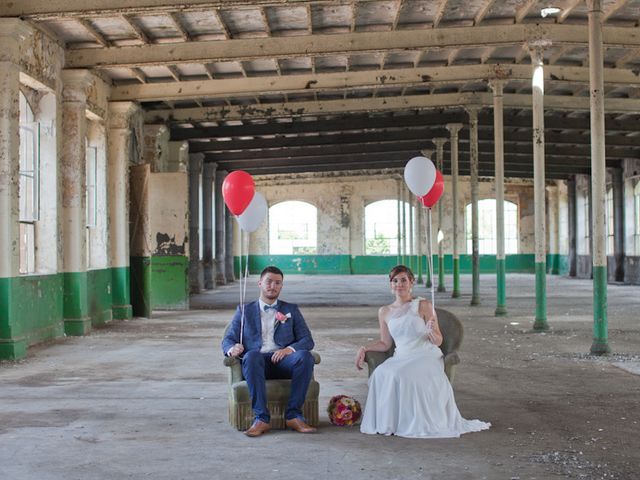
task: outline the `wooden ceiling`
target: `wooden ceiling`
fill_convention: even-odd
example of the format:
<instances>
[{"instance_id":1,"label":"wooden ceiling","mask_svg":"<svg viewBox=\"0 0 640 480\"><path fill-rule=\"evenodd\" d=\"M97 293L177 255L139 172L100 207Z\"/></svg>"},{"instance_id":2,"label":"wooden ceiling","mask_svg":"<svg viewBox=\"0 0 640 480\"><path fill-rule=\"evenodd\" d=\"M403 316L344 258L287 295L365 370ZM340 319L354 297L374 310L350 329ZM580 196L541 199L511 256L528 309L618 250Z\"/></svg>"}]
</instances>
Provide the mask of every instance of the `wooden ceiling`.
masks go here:
<instances>
[{"instance_id":1,"label":"wooden ceiling","mask_svg":"<svg viewBox=\"0 0 640 480\"><path fill-rule=\"evenodd\" d=\"M468 108L479 110L480 175L493 176L492 78L504 81L505 129L505 175L531 178L533 170L531 119L531 71L529 45L544 40L546 173L548 178L566 178L569 174L590 172L588 29L587 3L575 0L388 0L314 1L290 0L197 0L182 4L161 0L26 0L0 4L0 16L20 17L55 37L66 46L65 68L94 70L113 84L111 101L139 101L145 110L147 123L168 123L173 140L189 140L191 152L200 152L224 170L243 169L253 174L370 169L400 167L422 151L434 149L433 138L449 136L446 123L464 123L460 136L460 172L469 172ZM640 157L640 0L603 0L607 166L616 167L624 159ZM543 18L540 11L551 3L561 11Z\"/></svg>"}]
</instances>

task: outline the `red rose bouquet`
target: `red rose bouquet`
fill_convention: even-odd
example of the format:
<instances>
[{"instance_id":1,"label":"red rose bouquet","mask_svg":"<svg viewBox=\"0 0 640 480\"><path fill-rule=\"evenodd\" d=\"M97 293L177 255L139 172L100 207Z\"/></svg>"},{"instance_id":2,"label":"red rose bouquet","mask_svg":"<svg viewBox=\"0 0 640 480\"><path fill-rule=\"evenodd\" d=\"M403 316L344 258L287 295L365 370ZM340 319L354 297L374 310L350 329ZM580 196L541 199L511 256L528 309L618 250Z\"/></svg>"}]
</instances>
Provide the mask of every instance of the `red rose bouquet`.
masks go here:
<instances>
[{"instance_id":1,"label":"red rose bouquet","mask_svg":"<svg viewBox=\"0 0 640 480\"><path fill-rule=\"evenodd\" d=\"M356 400L346 395L336 395L330 399L327 410L330 422L335 425L340 426L349 426L355 424L360 419L362 412L361 404Z\"/></svg>"}]
</instances>

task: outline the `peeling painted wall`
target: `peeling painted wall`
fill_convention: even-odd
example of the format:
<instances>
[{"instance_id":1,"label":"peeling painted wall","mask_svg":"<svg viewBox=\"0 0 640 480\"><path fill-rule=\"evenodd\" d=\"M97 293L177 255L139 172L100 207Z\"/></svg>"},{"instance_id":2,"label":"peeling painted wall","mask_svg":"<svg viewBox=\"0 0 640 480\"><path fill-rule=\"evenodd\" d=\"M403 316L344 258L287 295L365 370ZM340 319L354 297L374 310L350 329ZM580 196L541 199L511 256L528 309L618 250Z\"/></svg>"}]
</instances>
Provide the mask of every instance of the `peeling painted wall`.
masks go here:
<instances>
[{"instance_id":1,"label":"peeling painted wall","mask_svg":"<svg viewBox=\"0 0 640 480\"><path fill-rule=\"evenodd\" d=\"M188 244L188 177L186 173L151 173L149 181L149 197L151 249L153 255L180 255L188 257L189 253Z\"/></svg>"}]
</instances>

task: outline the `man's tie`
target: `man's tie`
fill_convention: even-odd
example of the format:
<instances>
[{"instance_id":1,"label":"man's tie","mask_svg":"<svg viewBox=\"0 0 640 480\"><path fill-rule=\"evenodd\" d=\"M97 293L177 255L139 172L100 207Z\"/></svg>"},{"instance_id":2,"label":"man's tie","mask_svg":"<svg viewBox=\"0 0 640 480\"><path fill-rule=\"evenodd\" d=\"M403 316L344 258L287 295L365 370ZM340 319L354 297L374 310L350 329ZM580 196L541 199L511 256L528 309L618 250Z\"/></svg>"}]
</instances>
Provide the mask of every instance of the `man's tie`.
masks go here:
<instances>
[{"instance_id":1,"label":"man's tie","mask_svg":"<svg viewBox=\"0 0 640 480\"><path fill-rule=\"evenodd\" d=\"M272 305L267 305L265 304L263 308L266 313L267 311L268 313L269 309L277 310L277 303Z\"/></svg>"}]
</instances>

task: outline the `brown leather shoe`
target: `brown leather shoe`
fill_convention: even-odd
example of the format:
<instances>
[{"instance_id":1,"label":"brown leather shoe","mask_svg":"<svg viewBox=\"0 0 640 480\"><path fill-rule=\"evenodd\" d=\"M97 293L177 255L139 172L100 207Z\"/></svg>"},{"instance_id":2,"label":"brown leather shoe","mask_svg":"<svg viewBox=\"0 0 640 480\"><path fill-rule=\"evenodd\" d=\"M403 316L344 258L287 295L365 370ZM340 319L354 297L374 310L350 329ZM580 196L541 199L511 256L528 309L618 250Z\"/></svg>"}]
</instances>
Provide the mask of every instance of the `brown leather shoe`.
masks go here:
<instances>
[{"instance_id":1,"label":"brown leather shoe","mask_svg":"<svg viewBox=\"0 0 640 480\"><path fill-rule=\"evenodd\" d=\"M298 432L303 433L316 433L317 429L307 424L299 418L293 418L295 419L286 420L286 426Z\"/></svg>"},{"instance_id":2,"label":"brown leather shoe","mask_svg":"<svg viewBox=\"0 0 640 480\"><path fill-rule=\"evenodd\" d=\"M256 419L250 428L244 432L246 436L252 437L256 437L261 435L267 432L271 429L271 425L268 423Z\"/></svg>"}]
</instances>

